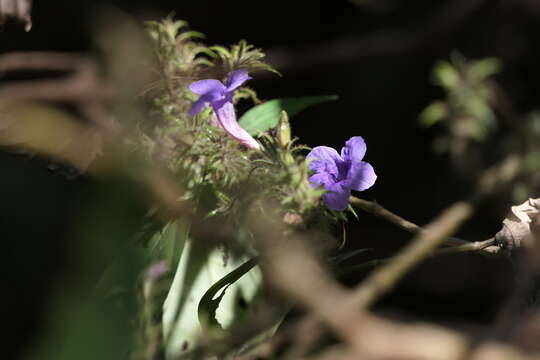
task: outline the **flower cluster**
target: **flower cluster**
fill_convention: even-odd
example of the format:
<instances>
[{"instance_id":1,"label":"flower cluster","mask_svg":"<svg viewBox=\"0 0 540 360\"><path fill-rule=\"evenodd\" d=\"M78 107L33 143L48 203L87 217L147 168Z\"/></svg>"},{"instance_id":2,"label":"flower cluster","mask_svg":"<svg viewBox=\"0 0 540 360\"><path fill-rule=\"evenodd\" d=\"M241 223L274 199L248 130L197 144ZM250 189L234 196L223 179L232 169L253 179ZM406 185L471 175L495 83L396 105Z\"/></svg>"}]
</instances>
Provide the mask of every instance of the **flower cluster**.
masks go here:
<instances>
[{"instance_id":1,"label":"flower cluster","mask_svg":"<svg viewBox=\"0 0 540 360\"><path fill-rule=\"evenodd\" d=\"M315 147L306 158L311 160L309 167L316 173L308 179L313 187L323 186L327 191L323 196L323 200L330 209L341 211L347 209L351 190L362 191L372 187L377 178L373 168L369 163L362 161L366 151L366 145L363 137L357 136L349 139L341 151L341 156L335 149L325 146ZM191 109L190 114L194 116L201 112L205 106L210 105L214 111L221 127L232 137L248 148L259 149L260 145L252 136L239 126L232 101L234 90L251 78L245 69L229 72L226 84L216 79L209 79L197 81L190 85L189 89L200 96Z\"/></svg>"}]
</instances>

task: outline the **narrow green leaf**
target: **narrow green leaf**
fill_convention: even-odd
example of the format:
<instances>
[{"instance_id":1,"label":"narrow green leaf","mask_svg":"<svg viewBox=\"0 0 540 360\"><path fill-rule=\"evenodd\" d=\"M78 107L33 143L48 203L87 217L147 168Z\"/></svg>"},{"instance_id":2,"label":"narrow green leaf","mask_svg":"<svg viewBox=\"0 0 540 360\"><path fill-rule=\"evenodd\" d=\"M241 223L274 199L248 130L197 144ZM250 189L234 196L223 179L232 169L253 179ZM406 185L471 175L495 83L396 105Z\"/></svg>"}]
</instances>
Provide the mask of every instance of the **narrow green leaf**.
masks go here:
<instances>
[{"instance_id":1,"label":"narrow green leaf","mask_svg":"<svg viewBox=\"0 0 540 360\"><path fill-rule=\"evenodd\" d=\"M198 306L198 315L200 324L204 327L209 327L217 329L221 329L221 327L216 319L216 312L220 302L225 294L228 286L234 283L254 267L257 263L257 257L249 260L222 278L208 289L201 299ZM215 296L222 288L223 290L219 296L214 299Z\"/></svg>"},{"instance_id":2,"label":"narrow green leaf","mask_svg":"<svg viewBox=\"0 0 540 360\"><path fill-rule=\"evenodd\" d=\"M199 304L210 288L237 268L240 264L240 259L232 259L224 260L225 253L223 248L208 248L205 242L188 239L185 243L173 282L163 308L163 331L167 357L174 358L186 355L195 349L209 327L200 323L198 314ZM237 298L242 297L248 304L254 299L262 280L261 274L255 269L249 273L229 288L227 292L220 295L222 299L217 304L213 312L214 318L223 328L227 328L238 319L236 312L238 305Z\"/></svg>"},{"instance_id":3,"label":"narrow green leaf","mask_svg":"<svg viewBox=\"0 0 540 360\"><path fill-rule=\"evenodd\" d=\"M220 56L225 57L230 57L230 52L225 48L221 46L211 46L210 49L215 52L219 54Z\"/></svg>"},{"instance_id":4,"label":"narrow green leaf","mask_svg":"<svg viewBox=\"0 0 540 360\"><path fill-rule=\"evenodd\" d=\"M289 116L292 117L304 109L312 105L327 101L337 100L339 96L333 95L327 96L315 96L291 98L274 99L254 107L248 111L240 118L239 125L252 135L255 135L273 128L277 126L281 115L281 111L286 111Z\"/></svg>"}]
</instances>

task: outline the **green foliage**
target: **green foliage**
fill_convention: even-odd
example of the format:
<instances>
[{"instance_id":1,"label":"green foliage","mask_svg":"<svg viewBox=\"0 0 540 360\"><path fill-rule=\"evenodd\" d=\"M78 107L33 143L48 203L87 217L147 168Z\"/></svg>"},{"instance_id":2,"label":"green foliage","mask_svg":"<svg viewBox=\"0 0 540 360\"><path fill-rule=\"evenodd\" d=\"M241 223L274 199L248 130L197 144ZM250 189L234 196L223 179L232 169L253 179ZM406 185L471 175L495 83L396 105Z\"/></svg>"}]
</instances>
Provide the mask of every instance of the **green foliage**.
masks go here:
<instances>
[{"instance_id":1,"label":"green foliage","mask_svg":"<svg viewBox=\"0 0 540 360\"><path fill-rule=\"evenodd\" d=\"M515 202L522 202L530 197L531 189L540 182L540 113L536 111L532 111L524 120L522 131L519 136L511 140L505 148L508 152L517 150L518 154L522 157L523 161L521 168L521 175L516 185L513 190L513 197Z\"/></svg>"},{"instance_id":2,"label":"green foliage","mask_svg":"<svg viewBox=\"0 0 540 360\"><path fill-rule=\"evenodd\" d=\"M295 231L312 230L324 234L339 220L345 220L344 214L327 210L319 201L324 190L312 188L308 180L311 173L305 158L306 147L299 145L291 132L289 118L307 107L324 101L335 100L335 95L270 100L249 110L240 121L261 141L261 150L247 149L223 131L210 108L193 117L188 114L197 96L188 89L189 84L200 79L224 77L227 72L242 68L252 72L263 70L277 72L263 61L264 53L243 41L229 47L207 46L201 42L204 37L201 33L190 30L187 23L169 18L161 22L148 22L146 26L148 37L140 37L151 41L153 57L141 56L129 68L122 65L126 58L118 44L126 37L102 35L104 53L115 50L114 56L105 57L105 71L114 82L119 82L119 104L113 104L114 117L122 131L122 138L112 147L111 164L118 165L118 174L122 174L122 187L99 201L108 208L93 212L87 218L86 251L94 257L81 256L81 267L91 268L92 278L80 282L94 290L75 291L71 297L87 301L87 294L92 292L91 302L83 307L78 299L73 309L58 304L58 313L69 318L58 326L57 332L70 340L70 346L64 347L61 339L52 336L43 353L51 354L49 358L99 358L102 348L110 354L109 358L122 358L129 354L132 359L169 359L181 356L193 356L207 345L205 341L224 338L231 329L255 309L262 285L262 275L252 259L257 256L249 217L271 216L282 221L286 230L283 237ZM129 208L116 208L107 204L125 191L133 191L129 198L140 199L142 190L129 188L123 178L138 179L150 176L145 171L164 164L182 195L176 200L192 207L192 215L202 222L218 218L232 227L234 233L226 244L209 241L190 233L192 217L172 216L158 204L152 204L151 209L122 200L116 202ZM287 303L268 327L250 337L251 344L272 335L290 307ZM249 98L256 104L262 103L253 89L242 87L235 91L234 102ZM131 76L140 62L153 70ZM145 52L144 41L134 41L132 48ZM102 331L108 339L100 345L95 343ZM125 155L122 145L126 145L129 157ZM224 348L224 353L240 349ZM148 73L157 77L148 81ZM331 235L321 235L326 242ZM76 354L83 347L85 354ZM210 229L217 234L222 229ZM99 329L103 323L107 331Z\"/></svg>"},{"instance_id":3,"label":"green foliage","mask_svg":"<svg viewBox=\"0 0 540 360\"><path fill-rule=\"evenodd\" d=\"M250 72L254 72L262 70L274 72L279 75L279 72L267 64L261 61L265 56L264 52L247 43L245 40L241 40L239 43L228 48L221 46L212 46L211 48L220 58L227 72L242 68L246 69Z\"/></svg>"},{"instance_id":4,"label":"green foliage","mask_svg":"<svg viewBox=\"0 0 540 360\"><path fill-rule=\"evenodd\" d=\"M254 257L249 226L244 222L248 212L263 215L267 203L279 204L279 215L295 216L301 219L299 227L325 230L342 216L318 206L323 190L313 188L308 181L310 171L302 153L307 148L297 145L291 134L287 113L292 116L308 106L324 101L335 100L335 96L304 97L272 100L255 107L244 115L240 123L259 135L262 146L260 151L247 149L226 134L217 123L212 110L206 110L194 117L189 116L189 111L196 97L186 86L199 79L220 77L209 73L220 74L242 68L252 72L260 70L277 72L262 61L264 53L243 41L229 48L220 46L208 47L201 43L202 34L188 30L188 23L167 18L162 22L148 22L147 28L154 45L158 80L153 83L145 94L152 104L147 117L136 128L137 132L129 141L131 149L151 161L164 162L175 176L180 187L185 191L182 200L191 202L194 208L207 217L225 218L237 231L236 239L230 239L241 252L232 253L222 244L208 244L189 233L189 222L185 219L172 219L147 242L149 263L165 262L175 275L171 282L167 275L160 283L169 290L165 294L160 290L156 296L150 296L144 291L142 306L146 315L141 321L141 346L146 349L161 348L166 358L198 352L202 339L218 335L240 320L249 309L261 284L261 276L253 260L246 263L246 256ZM256 103L261 103L253 89L242 87L235 92L234 100L251 99ZM154 301L163 301L162 312L157 311ZM156 331L161 328L163 336L159 337ZM242 309L239 305L240 300L247 308ZM277 126L276 132L268 132Z\"/></svg>"},{"instance_id":5,"label":"green foliage","mask_svg":"<svg viewBox=\"0 0 540 360\"><path fill-rule=\"evenodd\" d=\"M240 118L239 123L248 133L255 135L269 130L275 128L278 124L281 115L281 111L286 111L289 116L293 116L308 107L325 101L338 100L337 96L334 95L330 96L313 96L293 98L274 99L254 107L248 111Z\"/></svg>"},{"instance_id":6,"label":"green foliage","mask_svg":"<svg viewBox=\"0 0 540 360\"><path fill-rule=\"evenodd\" d=\"M467 143L473 141L477 142L485 140L494 130L497 124L495 112L492 108L496 100L495 87L491 77L501 71L502 66L499 60L494 58L489 58L473 61L468 60L458 53L454 53L449 61L439 61L435 66L433 73L434 82L445 90L447 99L433 102L420 115L420 123L426 127L443 121L450 135L443 141L448 144L447 148L460 152Z\"/></svg>"}]
</instances>

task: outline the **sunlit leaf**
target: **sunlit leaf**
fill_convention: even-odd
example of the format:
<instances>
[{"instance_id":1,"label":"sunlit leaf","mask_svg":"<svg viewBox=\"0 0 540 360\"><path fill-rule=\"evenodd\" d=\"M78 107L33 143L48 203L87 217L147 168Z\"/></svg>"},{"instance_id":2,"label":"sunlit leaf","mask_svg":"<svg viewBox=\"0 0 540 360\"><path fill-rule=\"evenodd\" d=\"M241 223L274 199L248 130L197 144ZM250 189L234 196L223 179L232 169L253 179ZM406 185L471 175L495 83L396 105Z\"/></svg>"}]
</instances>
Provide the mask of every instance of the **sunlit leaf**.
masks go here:
<instances>
[{"instance_id":1,"label":"sunlit leaf","mask_svg":"<svg viewBox=\"0 0 540 360\"><path fill-rule=\"evenodd\" d=\"M164 305L163 323L166 342L166 351L171 357L191 352L198 343L203 332L198 316L198 307L202 298L213 285L236 269L239 263L231 259L227 259L222 248L209 248L194 240L188 239L185 243L174 279L171 288ZM250 277L238 280L237 287L231 287L224 296L215 312L215 318L222 327L226 327L235 321L235 308L237 304L237 297L241 295L247 301L253 298L261 281L261 276L259 272L253 272Z\"/></svg>"},{"instance_id":2,"label":"sunlit leaf","mask_svg":"<svg viewBox=\"0 0 540 360\"><path fill-rule=\"evenodd\" d=\"M426 126L430 126L444 119L447 115L449 110L447 104L441 101L435 101L423 110L419 117L421 125Z\"/></svg>"},{"instance_id":3,"label":"sunlit leaf","mask_svg":"<svg viewBox=\"0 0 540 360\"><path fill-rule=\"evenodd\" d=\"M257 259L253 258L240 266L225 276L209 288L208 290L200 300L198 308L198 315L200 323L204 326L208 326L212 327L221 328L216 318L216 312L221 300L222 300L228 287L233 284L254 267L257 263ZM224 290L217 297L216 296L220 290Z\"/></svg>"},{"instance_id":4,"label":"sunlit leaf","mask_svg":"<svg viewBox=\"0 0 540 360\"><path fill-rule=\"evenodd\" d=\"M274 99L254 107L248 111L240 118L239 123L247 132L253 135L269 130L277 126L281 116L281 112L284 111L291 117L308 107L322 102L336 100L339 98L333 94L328 96L315 96L291 98Z\"/></svg>"}]
</instances>

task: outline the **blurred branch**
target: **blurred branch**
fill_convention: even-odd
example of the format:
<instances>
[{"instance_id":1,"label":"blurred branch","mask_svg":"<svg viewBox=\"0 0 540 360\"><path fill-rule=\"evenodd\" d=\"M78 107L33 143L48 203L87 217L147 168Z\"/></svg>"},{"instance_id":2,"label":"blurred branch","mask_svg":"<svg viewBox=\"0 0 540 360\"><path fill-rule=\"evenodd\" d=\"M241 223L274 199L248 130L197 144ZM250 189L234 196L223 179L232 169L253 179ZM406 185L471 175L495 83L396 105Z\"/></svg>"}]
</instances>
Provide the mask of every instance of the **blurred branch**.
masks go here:
<instances>
[{"instance_id":1,"label":"blurred branch","mask_svg":"<svg viewBox=\"0 0 540 360\"><path fill-rule=\"evenodd\" d=\"M431 251L441 244L447 237L457 230L460 225L472 215L473 207L468 203L456 203L441 214L439 218L427 226L425 231L421 232L410 244L393 258L394 260L390 262L370 275L355 292L356 303L361 307L365 308L369 306L382 295L386 293L413 267L420 261L429 255Z\"/></svg>"},{"instance_id":2,"label":"blurred branch","mask_svg":"<svg viewBox=\"0 0 540 360\"><path fill-rule=\"evenodd\" d=\"M0 25L4 24L7 18L14 18L25 25L25 31L30 31L32 27L31 13L32 7L32 0L0 0Z\"/></svg>"},{"instance_id":3,"label":"blurred branch","mask_svg":"<svg viewBox=\"0 0 540 360\"><path fill-rule=\"evenodd\" d=\"M56 79L23 81L19 82L12 82L0 87L0 98L18 101L31 100L61 102L78 102L91 99L96 100L102 100L112 97L112 88L99 75L96 64L85 56L62 53L36 52L22 52L20 53L12 53L0 56L0 72L17 71L57 71L70 73L66 76Z\"/></svg>"},{"instance_id":4,"label":"blurred branch","mask_svg":"<svg viewBox=\"0 0 540 360\"><path fill-rule=\"evenodd\" d=\"M85 56L63 53L31 52L29 53L12 53L0 56L0 72L15 71L53 71L68 72L66 76L56 79L46 80L14 81L0 87L0 96L2 106L23 101L38 101L61 102L72 104L95 126L99 128L101 136L111 147L94 166L99 170L103 168L114 171L119 165L122 149L117 149L118 137L127 130L114 123L105 103L112 100L115 92L111 84L100 77L96 63ZM193 207L188 202L180 200L185 193L167 172L156 166L146 164L136 176L130 174L135 181L142 184L154 202L160 205L160 215L167 219L180 217L189 218L192 223L192 232L204 239L213 239L216 243L228 241L233 228L224 221L209 219L203 221L204 217L192 211ZM81 146L88 142L87 126L82 126L72 130L69 137L77 140L77 144ZM70 164L85 169L88 165L77 162ZM40 149L47 153L50 148ZM58 132L58 128L49 130ZM0 120L5 120L3 116Z\"/></svg>"},{"instance_id":5,"label":"blurred branch","mask_svg":"<svg viewBox=\"0 0 540 360\"><path fill-rule=\"evenodd\" d=\"M330 348L329 353L322 353L323 359L332 354L338 358L397 359L453 360L464 359L468 354L473 359L486 359L493 360L506 358L519 359L533 359L512 347L490 342L482 343L474 349L469 348L473 342L466 336L458 332L435 326L420 324L403 324L379 318L359 309L359 306L365 308L391 287L397 279L423 258L447 236L472 214L472 206L468 203L455 203L427 227L430 231L422 232L410 247L404 250L397 260L381 269L364 283L355 291L350 291L337 284L320 265L313 253L300 236L277 240L266 225L257 236L262 241L261 265L272 286L288 297L300 303L312 313L300 321L295 330L311 329L320 334L321 326L316 324L322 321L348 346ZM296 353L298 357L303 358L302 353Z\"/></svg>"},{"instance_id":6,"label":"blurred branch","mask_svg":"<svg viewBox=\"0 0 540 360\"><path fill-rule=\"evenodd\" d=\"M113 130L113 126L103 107L102 101L110 99L113 95L112 86L100 77L96 63L85 56L63 53L37 52L23 52L19 53L12 53L0 56L0 72L17 71L56 71L69 73L68 75L59 78L43 80L17 81L10 82L0 87L0 97L3 102L34 101L41 101L74 103L89 120L99 127Z\"/></svg>"}]
</instances>

